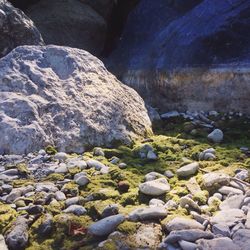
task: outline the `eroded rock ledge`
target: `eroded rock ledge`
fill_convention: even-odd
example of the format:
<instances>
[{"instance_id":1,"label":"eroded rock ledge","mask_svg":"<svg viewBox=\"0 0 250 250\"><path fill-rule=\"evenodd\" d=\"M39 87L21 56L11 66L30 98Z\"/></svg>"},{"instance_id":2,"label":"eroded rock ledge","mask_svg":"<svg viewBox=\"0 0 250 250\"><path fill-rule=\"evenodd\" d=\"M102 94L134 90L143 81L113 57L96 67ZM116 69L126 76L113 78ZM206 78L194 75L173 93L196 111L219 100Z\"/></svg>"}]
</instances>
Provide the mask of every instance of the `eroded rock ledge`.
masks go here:
<instances>
[{"instance_id":1,"label":"eroded rock ledge","mask_svg":"<svg viewBox=\"0 0 250 250\"><path fill-rule=\"evenodd\" d=\"M250 101L249 97L250 93L250 64L246 64L241 66L235 65L229 65L207 68L190 68L178 69L170 71L153 71L141 70L135 71L131 70L123 74L122 81L128 85L136 89L149 104L162 110L176 110L183 111L188 110L193 111L204 110L202 111L217 110L222 112L233 111L238 111L249 114L249 109Z\"/></svg>"}]
</instances>

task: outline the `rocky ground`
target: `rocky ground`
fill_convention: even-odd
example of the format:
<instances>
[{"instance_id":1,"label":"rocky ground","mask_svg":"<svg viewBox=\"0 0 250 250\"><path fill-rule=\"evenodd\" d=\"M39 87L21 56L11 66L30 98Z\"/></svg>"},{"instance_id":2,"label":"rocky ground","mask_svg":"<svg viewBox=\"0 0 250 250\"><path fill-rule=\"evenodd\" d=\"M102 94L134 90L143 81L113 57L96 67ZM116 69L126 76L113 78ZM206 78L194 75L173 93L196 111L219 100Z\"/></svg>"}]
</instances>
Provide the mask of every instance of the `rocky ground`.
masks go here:
<instances>
[{"instance_id":1,"label":"rocky ground","mask_svg":"<svg viewBox=\"0 0 250 250\"><path fill-rule=\"evenodd\" d=\"M104 148L96 148L80 155L58 152L52 146L27 155L4 155L0 157L0 249L45 249L181 249L186 250L197 249L240 249L245 250L249 249L250 233L250 187L248 170L250 166L250 119L239 113L220 114L214 111L207 113L184 113L172 112L161 115L155 126L155 135L137 143L130 147L124 146L110 149Z\"/></svg>"}]
</instances>

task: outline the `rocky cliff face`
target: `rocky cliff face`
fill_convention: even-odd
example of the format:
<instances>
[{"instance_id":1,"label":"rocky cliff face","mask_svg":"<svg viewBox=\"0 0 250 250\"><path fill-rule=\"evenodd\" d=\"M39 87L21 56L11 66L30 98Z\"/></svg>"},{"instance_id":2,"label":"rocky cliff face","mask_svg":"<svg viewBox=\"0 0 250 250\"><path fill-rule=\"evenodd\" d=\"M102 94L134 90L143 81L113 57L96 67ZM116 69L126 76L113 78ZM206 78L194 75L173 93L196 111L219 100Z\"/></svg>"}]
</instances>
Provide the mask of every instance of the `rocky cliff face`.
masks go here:
<instances>
[{"instance_id":1,"label":"rocky cliff face","mask_svg":"<svg viewBox=\"0 0 250 250\"><path fill-rule=\"evenodd\" d=\"M142 0L130 15L122 37L118 47L107 60L109 67L127 84L134 87L152 105L169 109L208 109L213 106L222 110L227 109L245 110L245 106L249 105L248 100L242 92L249 90L246 71L249 72L250 46L250 37L247 31L250 26L249 18L250 10L250 2L246 0L220 1L207 0L201 1L190 1L188 5L182 1L166 1L160 0L154 1ZM234 102L234 98L242 100Z\"/></svg>"},{"instance_id":2,"label":"rocky cliff face","mask_svg":"<svg viewBox=\"0 0 250 250\"><path fill-rule=\"evenodd\" d=\"M0 57L4 56L17 46L24 45L43 45L44 43L40 33L39 32L32 21L20 10L12 6L9 2L5 0L0 0L0 38L1 36L0 43Z\"/></svg>"}]
</instances>

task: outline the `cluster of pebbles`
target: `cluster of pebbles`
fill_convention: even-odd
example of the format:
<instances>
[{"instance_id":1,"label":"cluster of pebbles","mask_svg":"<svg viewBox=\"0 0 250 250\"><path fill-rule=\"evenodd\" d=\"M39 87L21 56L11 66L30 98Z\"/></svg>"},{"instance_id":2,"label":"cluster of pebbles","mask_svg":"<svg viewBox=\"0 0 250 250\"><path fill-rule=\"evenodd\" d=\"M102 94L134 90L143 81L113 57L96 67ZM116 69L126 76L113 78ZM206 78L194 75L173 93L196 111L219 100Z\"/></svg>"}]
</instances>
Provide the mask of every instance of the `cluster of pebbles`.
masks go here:
<instances>
[{"instance_id":1,"label":"cluster of pebbles","mask_svg":"<svg viewBox=\"0 0 250 250\"><path fill-rule=\"evenodd\" d=\"M163 173L151 171L147 173L137 187L137 194L148 198L138 206L130 206L126 211L126 206L112 201L103 208L98 217L94 217L89 208L88 204L98 198L91 192L85 196L81 193L91 185L95 176L105 179L114 168L124 171L128 171L128 165L116 156L106 157L102 148L95 148L91 155L70 155L63 152L53 152L52 148L25 155L4 155L0 157L0 249L34 249L30 233L32 226L42 217L37 233L48 239L55 228L55 217L57 213L67 216L73 215L82 218L87 215L92 221L84 229L83 239L90 239L90 248L81 248L82 244L76 249L155 249L184 250L207 249L248 250L250 241L250 196L249 171L244 168L238 168L233 176L219 171L204 171L201 167L202 162L217 161L216 149L211 147L200 152L196 161L191 160L181 165L174 171L167 170ZM158 153L150 144L151 138L142 143L138 152L139 158L154 162L158 161ZM184 182L189 194L176 194L176 198L167 198L169 193L173 192L174 188L171 180L175 178ZM223 140L223 131L213 128L207 139L217 144ZM110 196L117 194L119 202L119 195L128 192L130 188L130 183L121 181ZM246 147L242 147L241 151L247 155L250 150ZM50 206L59 208L60 212L51 212ZM106 190L102 188L100 195L105 194ZM7 213L12 213L10 217L5 218ZM104 163L104 158L109 164Z\"/></svg>"}]
</instances>

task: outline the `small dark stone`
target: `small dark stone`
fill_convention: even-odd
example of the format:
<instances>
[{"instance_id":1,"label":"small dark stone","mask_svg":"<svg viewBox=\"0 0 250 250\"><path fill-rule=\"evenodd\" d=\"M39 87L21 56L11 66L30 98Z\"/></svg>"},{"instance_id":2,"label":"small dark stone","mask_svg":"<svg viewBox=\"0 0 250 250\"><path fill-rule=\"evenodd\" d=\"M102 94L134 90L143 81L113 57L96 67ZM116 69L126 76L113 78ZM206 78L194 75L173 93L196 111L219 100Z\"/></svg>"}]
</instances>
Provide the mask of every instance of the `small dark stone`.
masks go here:
<instances>
[{"instance_id":1,"label":"small dark stone","mask_svg":"<svg viewBox=\"0 0 250 250\"><path fill-rule=\"evenodd\" d=\"M32 205L34 206L30 206L27 210L28 213L33 215L42 213L44 210L43 206L39 205Z\"/></svg>"},{"instance_id":2,"label":"small dark stone","mask_svg":"<svg viewBox=\"0 0 250 250\"><path fill-rule=\"evenodd\" d=\"M121 193L126 193L129 189L130 186L128 182L126 181L120 181L118 184L118 191Z\"/></svg>"}]
</instances>

